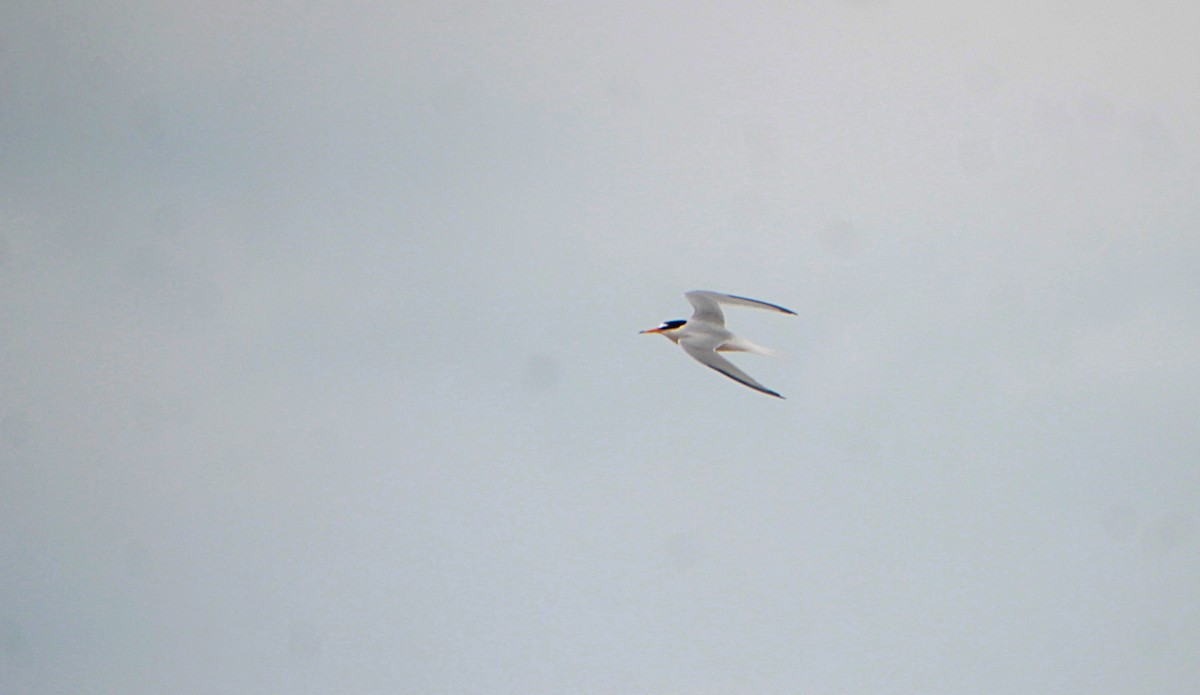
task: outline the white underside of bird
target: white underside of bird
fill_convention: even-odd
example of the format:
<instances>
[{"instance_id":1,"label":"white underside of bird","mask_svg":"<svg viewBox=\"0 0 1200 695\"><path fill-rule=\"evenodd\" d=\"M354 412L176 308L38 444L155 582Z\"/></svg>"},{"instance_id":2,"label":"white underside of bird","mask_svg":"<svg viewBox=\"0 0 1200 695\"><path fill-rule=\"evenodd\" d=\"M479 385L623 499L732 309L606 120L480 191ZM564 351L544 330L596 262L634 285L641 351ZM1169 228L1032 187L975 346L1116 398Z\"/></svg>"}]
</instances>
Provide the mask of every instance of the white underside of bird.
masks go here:
<instances>
[{"instance_id":1,"label":"white underside of bird","mask_svg":"<svg viewBox=\"0 0 1200 695\"><path fill-rule=\"evenodd\" d=\"M691 319L667 321L655 328L645 330L640 333L658 333L676 343L690 356L699 362L748 387L778 398L784 398L780 394L762 385L718 353L723 352L745 352L773 356L779 354L734 334L726 329L721 305L740 306L767 310L792 315L796 313L780 306L748 298L709 291L690 291L684 295L695 309Z\"/></svg>"}]
</instances>

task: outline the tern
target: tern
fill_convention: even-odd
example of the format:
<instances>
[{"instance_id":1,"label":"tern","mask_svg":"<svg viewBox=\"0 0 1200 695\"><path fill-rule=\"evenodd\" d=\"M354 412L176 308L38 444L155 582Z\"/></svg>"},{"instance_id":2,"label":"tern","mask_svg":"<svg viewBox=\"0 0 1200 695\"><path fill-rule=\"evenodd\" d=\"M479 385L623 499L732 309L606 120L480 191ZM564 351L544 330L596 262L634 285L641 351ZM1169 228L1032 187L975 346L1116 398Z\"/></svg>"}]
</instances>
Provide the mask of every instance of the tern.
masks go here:
<instances>
[{"instance_id":1,"label":"tern","mask_svg":"<svg viewBox=\"0 0 1200 695\"><path fill-rule=\"evenodd\" d=\"M641 334L660 334L677 344L691 357L702 364L752 389L782 399L780 394L763 386L718 353L723 352L749 352L758 354L773 355L777 353L737 336L726 329L721 304L757 308L793 315L797 313L783 307L753 299L710 291L692 291L684 293L685 298L694 306L694 313L689 320L669 320L654 328L640 331Z\"/></svg>"}]
</instances>

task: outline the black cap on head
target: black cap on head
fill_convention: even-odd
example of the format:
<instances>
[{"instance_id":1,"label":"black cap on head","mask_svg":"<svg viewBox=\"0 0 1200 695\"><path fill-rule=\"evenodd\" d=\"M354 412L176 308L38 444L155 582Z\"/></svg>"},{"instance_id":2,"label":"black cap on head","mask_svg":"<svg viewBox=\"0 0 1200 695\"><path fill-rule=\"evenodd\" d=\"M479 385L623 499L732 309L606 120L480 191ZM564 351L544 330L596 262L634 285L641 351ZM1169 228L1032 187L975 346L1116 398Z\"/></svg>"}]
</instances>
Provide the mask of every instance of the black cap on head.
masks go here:
<instances>
[{"instance_id":1,"label":"black cap on head","mask_svg":"<svg viewBox=\"0 0 1200 695\"><path fill-rule=\"evenodd\" d=\"M669 330L676 329L684 325L687 322L684 320L670 320L664 322L661 328L664 330Z\"/></svg>"}]
</instances>

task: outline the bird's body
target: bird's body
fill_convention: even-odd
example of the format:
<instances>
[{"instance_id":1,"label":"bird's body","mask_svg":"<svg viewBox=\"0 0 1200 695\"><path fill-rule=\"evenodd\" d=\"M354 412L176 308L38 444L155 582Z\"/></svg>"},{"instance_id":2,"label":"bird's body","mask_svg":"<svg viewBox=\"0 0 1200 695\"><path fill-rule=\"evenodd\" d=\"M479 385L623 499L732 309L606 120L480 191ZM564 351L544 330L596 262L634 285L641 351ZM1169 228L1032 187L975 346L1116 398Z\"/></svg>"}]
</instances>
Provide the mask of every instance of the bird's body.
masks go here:
<instances>
[{"instance_id":1,"label":"bird's body","mask_svg":"<svg viewBox=\"0 0 1200 695\"><path fill-rule=\"evenodd\" d=\"M750 352L758 354L774 355L771 350L764 348L734 334L725 328L724 317L721 305L740 306L770 310L785 314L796 315L793 311L776 305L747 298L708 291L691 291L684 294L695 310L691 319L668 321L656 328L646 330L641 333L659 333L678 345L690 356L699 362L748 387L778 398L783 398L780 394L767 388L739 369L718 353L723 352Z\"/></svg>"}]
</instances>

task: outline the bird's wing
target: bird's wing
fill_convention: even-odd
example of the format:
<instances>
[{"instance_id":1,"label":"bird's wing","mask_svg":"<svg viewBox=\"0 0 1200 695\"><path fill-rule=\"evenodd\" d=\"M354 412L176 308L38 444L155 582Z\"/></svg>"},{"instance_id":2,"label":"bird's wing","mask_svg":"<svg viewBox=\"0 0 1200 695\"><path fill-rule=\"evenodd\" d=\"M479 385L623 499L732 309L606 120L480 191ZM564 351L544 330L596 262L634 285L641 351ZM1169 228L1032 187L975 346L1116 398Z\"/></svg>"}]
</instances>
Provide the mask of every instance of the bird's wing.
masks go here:
<instances>
[{"instance_id":1,"label":"bird's wing","mask_svg":"<svg viewBox=\"0 0 1200 695\"><path fill-rule=\"evenodd\" d=\"M780 394L767 388L752 378L715 351L717 345L716 341L695 337L681 339L678 344L687 354L697 361L744 385L761 392L779 398L784 398Z\"/></svg>"},{"instance_id":2,"label":"bird's wing","mask_svg":"<svg viewBox=\"0 0 1200 695\"><path fill-rule=\"evenodd\" d=\"M723 314L719 305L724 304L735 306L742 306L768 310L792 315L796 313L780 306L748 298L709 291L689 291L684 295L695 308L692 320L703 320L716 322L723 325Z\"/></svg>"},{"instance_id":3,"label":"bird's wing","mask_svg":"<svg viewBox=\"0 0 1200 695\"><path fill-rule=\"evenodd\" d=\"M716 293L701 291L689 291L684 294L685 298L694 306L694 313L689 321L696 322L709 322L724 326L724 317L718 301Z\"/></svg>"}]
</instances>

